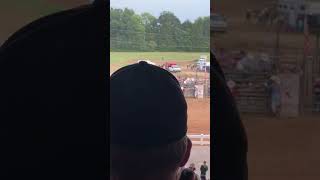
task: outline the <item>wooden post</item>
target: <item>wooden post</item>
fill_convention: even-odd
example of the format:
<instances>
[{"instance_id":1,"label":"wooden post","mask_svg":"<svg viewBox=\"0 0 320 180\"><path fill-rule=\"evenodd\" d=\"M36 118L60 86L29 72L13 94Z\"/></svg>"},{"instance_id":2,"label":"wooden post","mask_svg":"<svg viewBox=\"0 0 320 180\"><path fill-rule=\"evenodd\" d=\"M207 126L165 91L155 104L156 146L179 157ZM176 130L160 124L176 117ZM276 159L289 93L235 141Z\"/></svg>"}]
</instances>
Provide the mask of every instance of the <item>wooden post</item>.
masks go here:
<instances>
[{"instance_id":1,"label":"wooden post","mask_svg":"<svg viewBox=\"0 0 320 180\"><path fill-rule=\"evenodd\" d=\"M280 31L281 23L279 22L277 22L276 38L275 54L275 62L276 60L275 65L276 65L275 69L276 67L276 71L277 73L280 67L280 57L279 59L280 54L279 49L280 51Z\"/></svg>"},{"instance_id":2,"label":"wooden post","mask_svg":"<svg viewBox=\"0 0 320 180\"><path fill-rule=\"evenodd\" d=\"M201 134L200 142L201 146L203 145L204 135L205 134Z\"/></svg>"},{"instance_id":3,"label":"wooden post","mask_svg":"<svg viewBox=\"0 0 320 180\"><path fill-rule=\"evenodd\" d=\"M306 61L306 57L304 56L302 60L301 67L301 72L302 70L301 74L302 72L300 79L300 107L299 106L300 110L300 114L304 114L305 112L305 94L306 90L305 89L306 85L305 81L306 73L305 63Z\"/></svg>"}]
</instances>

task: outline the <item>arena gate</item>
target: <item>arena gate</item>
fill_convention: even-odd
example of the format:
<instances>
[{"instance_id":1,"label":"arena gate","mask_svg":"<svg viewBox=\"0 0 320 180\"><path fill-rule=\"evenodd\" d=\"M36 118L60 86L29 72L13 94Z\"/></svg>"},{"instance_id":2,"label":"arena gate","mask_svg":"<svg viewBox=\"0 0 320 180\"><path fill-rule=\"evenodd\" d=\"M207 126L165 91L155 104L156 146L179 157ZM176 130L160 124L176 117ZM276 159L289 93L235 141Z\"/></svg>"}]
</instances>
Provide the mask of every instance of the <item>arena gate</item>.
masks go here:
<instances>
[{"instance_id":1,"label":"arena gate","mask_svg":"<svg viewBox=\"0 0 320 180\"><path fill-rule=\"evenodd\" d=\"M235 96L234 96L238 106L239 111L243 113L270 113L269 103L270 96L267 91L265 84L268 80L270 78L270 74L266 73L246 73L234 72L232 73L230 72L225 74L226 76L227 81L231 80L235 82L237 87L237 92Z\"/></svg>"}]
</instances>

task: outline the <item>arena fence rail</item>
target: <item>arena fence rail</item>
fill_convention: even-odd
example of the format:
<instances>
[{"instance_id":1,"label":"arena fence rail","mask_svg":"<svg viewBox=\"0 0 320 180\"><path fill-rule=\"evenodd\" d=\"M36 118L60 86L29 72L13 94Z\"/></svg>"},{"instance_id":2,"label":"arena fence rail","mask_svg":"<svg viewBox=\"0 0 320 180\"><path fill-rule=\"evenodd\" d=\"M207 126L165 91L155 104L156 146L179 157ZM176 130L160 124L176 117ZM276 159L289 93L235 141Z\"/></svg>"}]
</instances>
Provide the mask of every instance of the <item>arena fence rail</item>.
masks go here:
<instances>
[{"instance_id":1,"label":"arena fence rail","mask_svg":"<svg viewBox=\"0 0 320 180\"><path fill-rule=\"evenodd\" d=\"M187 136L189 137L194 145L199 145L203 146L206 145L210 145L210 135L208 134L188 134Z\"/></svg>"}]
</instances>

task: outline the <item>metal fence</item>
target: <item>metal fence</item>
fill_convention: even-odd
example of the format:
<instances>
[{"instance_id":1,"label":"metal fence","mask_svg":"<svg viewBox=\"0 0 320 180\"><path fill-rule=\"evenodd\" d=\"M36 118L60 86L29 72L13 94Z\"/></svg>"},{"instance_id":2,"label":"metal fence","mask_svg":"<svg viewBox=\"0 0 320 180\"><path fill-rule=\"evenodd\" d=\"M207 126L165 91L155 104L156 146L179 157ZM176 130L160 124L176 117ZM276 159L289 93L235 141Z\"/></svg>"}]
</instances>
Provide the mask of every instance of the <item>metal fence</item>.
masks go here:
<instances>
[{"instance_id":1,"label":"metal fence","mask_svg":"<svg viewBox=\"0 0 320 180\"><path fill-rule=\"evenodd\" d=\"M236 92L234 92L234 96L238 106L240 112L247 113L270 113L269 102L270 97L265 86L265 84L269 78L270 75L266 73L226 73L226 75L227 81L231 80L236 83Z\"/></svg>"},{"instance_id":2,"label":"metal fence","mask_svg":"<svg viewBox=\"0 0 320 180\"><path fill-rule=\"evenodd\" d=\"M178 78L182 91L183 89L184 96L187 98L209 98L210 96L210 80L209 78L203 79L205 78L183 78L179 77L179 80Z\"/></svg>"}]
</instances>

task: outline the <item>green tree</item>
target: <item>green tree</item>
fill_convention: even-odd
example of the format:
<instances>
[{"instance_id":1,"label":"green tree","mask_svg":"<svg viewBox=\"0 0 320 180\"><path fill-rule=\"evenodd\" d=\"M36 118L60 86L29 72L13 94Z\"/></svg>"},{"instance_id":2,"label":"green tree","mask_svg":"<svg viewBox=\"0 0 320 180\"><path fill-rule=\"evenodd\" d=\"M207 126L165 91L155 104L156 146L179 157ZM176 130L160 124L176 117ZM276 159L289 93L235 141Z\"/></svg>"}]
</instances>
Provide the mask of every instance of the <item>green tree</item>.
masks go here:
<instances>
[{"instance_id":1,"label":"green tree","mask_svg":"<svg viewBox=\"0 0 320 180\"><path fill-rule=\"evenodd\" d=\"M159 33L159 30L157 18L152 15L149 13L144 13L140 15L145 28L145 41L147 45L146 50L147 51L154 51L157 47L157 42L156 44L157 38L157 33Z\"/></svg>"},{"instance_id":2,"label":"green tree","mask_svg":"<svg viewBox=\"0 0 320 180\"><path fill-rule=\"evenodd\" d=\"M142 21L141 17L138 15L132 10L125 8L124 10L118 9L112 9L111 7L110 12L110 39L111 47L117 50L141 50L145 49L145 28Z\"/></svg>"},{"instance_id":3,"label":"green tree","mask_svg":"<svg viewBox=\"0 0 320 180\"><path fill-rule=\"evenodd\" d=\"M158 35L158 45L161 51L162 50L175 50L178 45L177 40L181 26L180 20L171 12L165 11L163 12L162 12L158 19L159 29L160 33Z\"/></svg>"},{"instance_id":4,"label":"green tree","mask_svg":"<svg viewBox=\"0 0 320 180\"><path fill-rule=\"evenodd\" d=\"M205 51L209 50L210 44L210 18L208 17L198 17L193 24L191 34L192 47L193 51Z\"/></svg>"},{"instance_id":5,"label":"green tree","mask_svg":"<svg viewBox=\"0 0 320 180\"><path fill-rule=\"evenodd\" d=\"M143 13L140 15L136 14L133 10L125 8L126 9L118 9L110 8L110 44L111 50L124 51L202 51L208 51L210 44L210 17L200 17L193 22L189 21L188 20L182 23L172 12L165 11L161 13L159 17L155 17L149 13Z\"/></svg>"}]
</instances>

